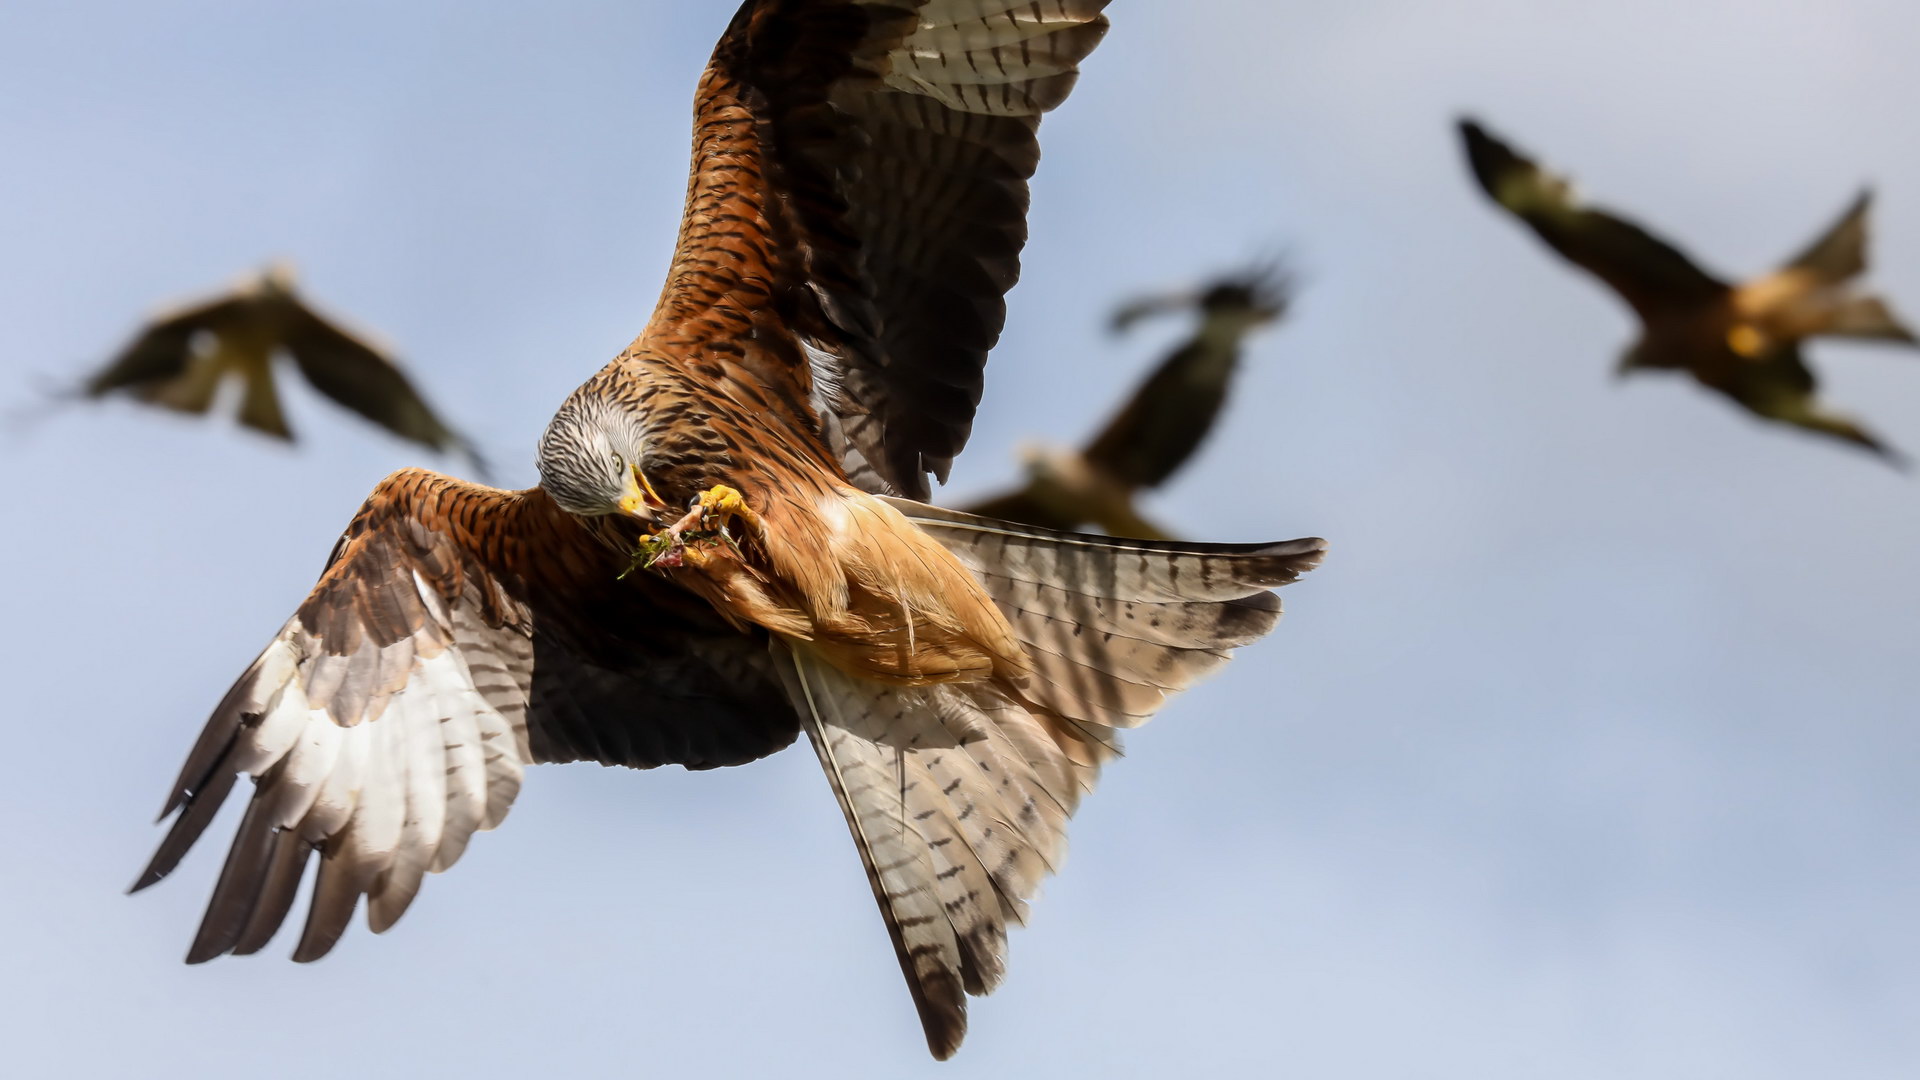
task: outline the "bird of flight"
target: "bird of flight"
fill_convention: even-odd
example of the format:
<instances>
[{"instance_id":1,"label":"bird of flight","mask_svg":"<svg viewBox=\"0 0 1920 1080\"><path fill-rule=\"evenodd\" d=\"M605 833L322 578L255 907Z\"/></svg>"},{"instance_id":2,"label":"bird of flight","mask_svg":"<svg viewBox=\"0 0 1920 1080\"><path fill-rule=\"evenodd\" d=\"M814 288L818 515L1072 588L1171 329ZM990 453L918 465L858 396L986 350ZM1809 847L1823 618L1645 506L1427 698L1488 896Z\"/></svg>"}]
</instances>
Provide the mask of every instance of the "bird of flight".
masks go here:
<instances>
[{"instance_id":1,"label":"bird of flight","mask_svg":"<svg viewBox=\"0 0 1920 1080\"><path fill-rule=\"evenodd\" d=\"M967 507L971 513L1064 531L1093 525L1112 535L1164 540L1169 534L1140 515L1134 504L1139 491L1160 487L1191 458L1211 432L1224 408L1246 336L1283 316L1289 301L1290 281L1273 266L1258 266L1214 282L1198 293L1148 297L1124 305L1113 317L1114 330L1123 331L1147 316L1193 309L1200 318L1193 334L1170 353L1091 443L1079 451L1041 445L1024 451L1027 479L1023 487Z\"/></svg>"},{"instance_id":2,"label":"bird of flight","mask_svg":"<svg viewBox=\"0 0 1920 1080\"><path fill-rule=\"evenodd\" d=\"M963 445L1017 269L1040 115L1062 101L1106 27L1105 0L748 1L735 14L697 88L693 159L682 228L658 309L635 342L563 403L539 443L540 486L506 492L415 469L383 480L348 526L317 586L211 715L165 807L176 818L136 890L170 873L244 773L253 790L188 960L259 951L286 918L308 861L319 863L295 960L315 960L334 946L363 895L376 933L400 918L428 872L450 868L475 832L501 823L530 763L578 761L701 769L752 762L806 735L839 799L935 1056L951 1056L965 1033L965 996L991 991L1005 973L1006 929L1062 855L1065 822L1118 747L1118 730L1145 722L1168 697L1272 629L1281 611L1273 592L1321 560L1322 540L1239 546L1120 541L1035 530L917 503Z\"/></svg>"},{"instance_id":3,"label":"bird of flight","mask_svg":"<svg viewBox=\"0 0 1920 1080\"><path fill-rule=\"evenodd\" d=\"M126 393L146 402L197 415L209 412L223 383L238 381L242 388L237 417L242 425L278 439L293 440L280 402L273 363L277 353L288 353L306 380L332 400L402 438L438 451L458 451L478 463L473 447L434 413L388 353L311 309L296 293L291 268L277 262L223 295L182 306L153 319L106 367L86 381L82 391L90 399Z\"/></svg>"},{"instance_id":4,"label":"bird of flight","mask_svg":"<svg viewBox=\"0 0 1920 1080\"><path fill-rule=\"evenodd\" d=\"M1632 223L1581 202L1568 181L1543 170L1470 120L1460 124L1470 164L1479 183L1496 202L1518 217L1558 253L1608 284L1631 306L1643 323L1642 338L1620 359L1620 374L1652 369L1683 371L1757 416L1847 441L1897 462L1901 459L1884 443L1848 417L1828 410L1816 396L1817 379L1802 355L1802 344L1811 337L1843 337L1915 345L1917 340L1879 297L1862 293L1850 283L1865 271L1869 196L1863 193L1829 232L1780 269L1733 286L1700 269L1687 256Z\"/></svg>"}]
</instances>

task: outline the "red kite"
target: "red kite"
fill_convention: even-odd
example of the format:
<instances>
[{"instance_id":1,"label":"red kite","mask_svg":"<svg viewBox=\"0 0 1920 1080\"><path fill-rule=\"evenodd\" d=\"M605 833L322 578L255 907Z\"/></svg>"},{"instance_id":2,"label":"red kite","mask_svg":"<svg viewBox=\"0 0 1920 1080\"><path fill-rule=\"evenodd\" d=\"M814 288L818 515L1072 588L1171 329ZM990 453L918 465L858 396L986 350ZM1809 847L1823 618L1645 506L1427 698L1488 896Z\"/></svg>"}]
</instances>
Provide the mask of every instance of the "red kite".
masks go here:
<instances>
[{"instance_id":1,"label":"red kite","mask_svg":"<svg viewBox=\"0 0 1920 1080\"><path fill-rule=\"evenodd\" d=\"M1817 380L1801 354L1802 342L1826 335L1915 345L1916 339L1879 297L1861 293L1849 283L1865 271L1869 195L1863 193L1828 233L1781 269L1734 286L1702 270L1684 254L1630 222L1581 202L1566 179L1553 176L1470 121L1460 124L1470 163L1478 182L1496 202L1520 218L1554 250L1612 287L1642 319L1643 335L1619 362L1620 374L1659 369L1682 371L1757 416L1847 441L1898 462L1897 454L1851 419L1827 410L1816 397Z\"/></svg>"},{"instance_id":2,"label":"red kite","mask_svg":"<svg viewBox=\"0 0 1920 1080\"><path fill-rule=\"evenodd\" d=\"M656 315L633 345L563 403L539 444L540 486L504 492L417 470L388 477L353 520L314 591L213 713L166 807L179 816L137 888L170 872L244 772L253 793L188 960L260 950L285 918L307 862L319 856L310 913L294 958L312 961L333 947L363 894L376 932L394 924L429 872L451 867L475 831L501 822L530 763L566 761L701 769L754 761L806 734L839 798L936 1057L951 1056L965 1033L965 996L989 992L1004 975L1006 929L1062 854L1065 823L1128 727L1274 625L1281 609L1272 591L1320 561L1321 540L1244 547L1117 542L1004 524L914 503L963 444L1018 261L1040 114L1060 103L1106 26L1103 0L927 0L914 4L749 0L733 19L698 87L691 186L677 252Z\"/></svg>"},{"instance_id":3,"label":"red kite","mask_svg":"<svg viewBox=\"0 0 1920 1080\"><path fill-rule=\"evenodd\" d=\"M293 440L278 397L273 360L282 351L291 357L301 374L325 396L398 436L438 451L457 450L479 463L473 448L434 413L385 349L316 312L297 295L290 267L276 263L227 294L181 306L154 319L103 369L86 382L84 395L95 398L121 393L190 414L206 414L223 384L236 379L243 386L237 417L243 425L273 437Z\"/></svg>"}]
</instances>

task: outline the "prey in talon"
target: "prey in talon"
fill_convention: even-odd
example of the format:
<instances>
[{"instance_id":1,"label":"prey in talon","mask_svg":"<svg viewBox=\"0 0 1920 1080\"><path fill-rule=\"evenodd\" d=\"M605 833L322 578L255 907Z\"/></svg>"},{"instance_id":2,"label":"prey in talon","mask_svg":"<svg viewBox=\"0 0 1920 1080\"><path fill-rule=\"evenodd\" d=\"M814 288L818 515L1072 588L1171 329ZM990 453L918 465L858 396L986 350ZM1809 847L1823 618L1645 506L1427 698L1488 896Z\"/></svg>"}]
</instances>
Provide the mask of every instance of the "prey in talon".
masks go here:
<instances>
[{"instance_id":1,"label":"prey in talon","mask_svg":"<svg viewBox=\"0 0 1920 1080\"><path fill-rule=\"evenodd\" d=\"M633 554L633 560L622 578L636 567L651 569L672 569L684 566L690 553L698 556L723 546L738 557L740 553L729 528L736 517L753 526L758 518L735 488L722 484L702 492L691 501L688 512L666 528L646 536ZM636 468L635 474L646 494L658 499Z\"/></svg>"},{"instance_id":2,"label":"prey in talon","mask_svg":"<svg viewBox=\"0 0 1920 1080\"><path fill-rule=\"evenodd\" d=\"M690 530L701 532L727 533L729 524L737 517L751 525L756 523L757 517L747 505L739 491L722 483L703 491L691 501L688 513L667 529L677 537Z\"/></svg>"}]
</instances>

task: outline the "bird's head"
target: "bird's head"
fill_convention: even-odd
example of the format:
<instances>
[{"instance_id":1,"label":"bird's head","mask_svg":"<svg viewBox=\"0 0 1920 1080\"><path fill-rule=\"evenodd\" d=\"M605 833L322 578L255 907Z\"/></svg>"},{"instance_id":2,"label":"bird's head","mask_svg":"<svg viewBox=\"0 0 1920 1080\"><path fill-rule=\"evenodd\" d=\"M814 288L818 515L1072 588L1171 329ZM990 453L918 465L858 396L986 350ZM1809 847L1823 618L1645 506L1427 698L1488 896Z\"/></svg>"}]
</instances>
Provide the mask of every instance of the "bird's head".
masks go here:
<instances>
[{"instance_id":1,"label":"bird's head","mask_svg":"<svg viewBox=\"0 0 1920 1080\"><path fill-rule=\"evenodd\" d=\"M1257 264L1240 273L1215 282L1200 295L1197 303L1209 324L1219 324L1238 336L1280 319L1287 311L1294 288L1294 277L1278 259L1270 259Z\"/></svg>"},{"instance_id":2,"label":"bird's head","mask_svg":"<svg viewBox=\"0 0 1920 1080\"><path fill-rule=\"evenodd\" d=\"M296 287L296 273L290 260L277 257L264 266L250 284L253 290L262 296L279 297L292 296Z\"/></svg>"},{"instance_id":3,"label":"bird's head","mask_svg":"<svg viewBox=\"0 0 1920 1080\"><path fill-rule=\"evenodd\" d=\"M541 438L537 461L541 486L566 512L585 517L622 514L651 522L666 505L650 486L641 468L646 440L641 414L589 394L578 394L559 409Z\"/></svg>"}]
</instances>

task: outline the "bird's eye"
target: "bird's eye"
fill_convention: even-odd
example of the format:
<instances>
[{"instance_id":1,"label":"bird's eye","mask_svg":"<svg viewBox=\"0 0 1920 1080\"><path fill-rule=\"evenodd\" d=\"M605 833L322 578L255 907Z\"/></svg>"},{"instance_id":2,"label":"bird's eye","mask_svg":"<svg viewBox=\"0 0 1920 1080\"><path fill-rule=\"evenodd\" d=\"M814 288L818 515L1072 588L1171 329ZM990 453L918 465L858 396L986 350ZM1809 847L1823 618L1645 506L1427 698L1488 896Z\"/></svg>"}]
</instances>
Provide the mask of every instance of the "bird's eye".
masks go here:
<instances>
[{"instance_id":1,"label":"bird's eye","mask_svg":"<svg viewBox=\"0 0 1920 1080\"><path fill-rule=\"evenodd\" d=\"M611 455L611 460L616 471L621 470L625 468L625 462L623 456L616 452Z\"/></svg>"}]
</instances>

